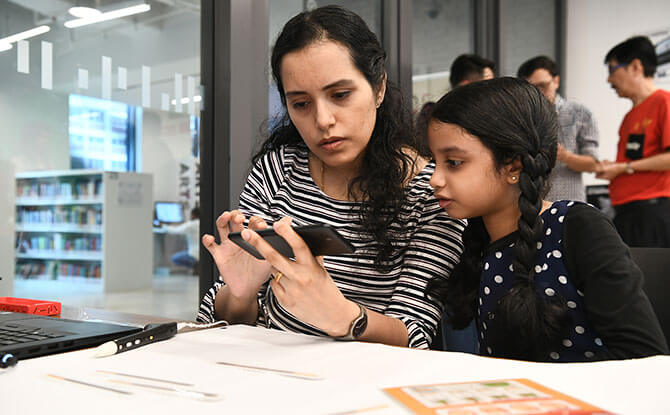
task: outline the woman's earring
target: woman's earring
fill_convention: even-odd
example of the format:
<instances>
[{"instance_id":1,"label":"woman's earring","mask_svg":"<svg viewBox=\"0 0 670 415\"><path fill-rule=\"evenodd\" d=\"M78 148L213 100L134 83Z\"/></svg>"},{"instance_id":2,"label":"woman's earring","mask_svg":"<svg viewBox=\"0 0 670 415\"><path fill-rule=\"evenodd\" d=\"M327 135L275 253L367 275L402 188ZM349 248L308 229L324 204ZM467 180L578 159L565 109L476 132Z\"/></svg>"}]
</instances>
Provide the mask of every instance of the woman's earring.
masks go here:
<instances>
[{"instance_id":1,"label":"woman's earring","mask_svg":"<svg viewBox=\"0 0 670 415\"><path fill-rule=\"evenodd\" d=\"M512 181L516 181L517 179L517 177L515 176L513 176L511 177Z\"/></svg>"}]
</instances>

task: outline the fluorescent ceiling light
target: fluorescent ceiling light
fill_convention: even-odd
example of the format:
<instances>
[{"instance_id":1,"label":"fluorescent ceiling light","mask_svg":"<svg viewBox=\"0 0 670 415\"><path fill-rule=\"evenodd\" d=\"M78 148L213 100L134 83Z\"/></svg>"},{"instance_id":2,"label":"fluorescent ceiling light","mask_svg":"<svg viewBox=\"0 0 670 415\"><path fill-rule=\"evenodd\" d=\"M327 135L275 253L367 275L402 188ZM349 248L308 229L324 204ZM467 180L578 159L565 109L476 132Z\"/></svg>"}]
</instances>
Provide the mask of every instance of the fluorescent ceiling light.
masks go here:
<instances>
[{"instance_id":1,"label":"fluorescent ceiling light","mask_svg":"<svg viewBox=\"0 0 670 415\"><path fill-rule=\"evenodd\" d=\"M0 52L6 51L12 49L12 45L8 43L0 43Z\"/></svg>"},{"instance_id":2,"label":"fluorescent ceiling light","mask_svg":"<svg viewBox=\"0 0 670 415\"><path fill-rule=\"evenodd\" d=\"M65 27L70 28L74 28L92 24L115 19L132 15L149 11L152 7L148 4L140 4L138 5L129 7L98 14L98 15L68 21L64 23Z\"/></svg>"},{"instance_id":3,"label":"fluorescent ceiling light","mask_svg":"<svg viewBox=\"0 0 670 415\"><path fill-rule=\"evenodd\" d=\"M202 99L203 98L199 95L195 95L193 98L193 102L200 102ZM188 104L190 101L191 100L187 97L185 97L180 100L180 102L183 104ZM172 99L171 102L172 105L176 105L176 99Z\"/></svg>"},{"instance_id":4,"label":"fluorescent ceiling light","mask_svg":"<svg viewBox=\"0 0 670 415\"><path fill-rule=\"evenodd\" d=\"M42 25L29 30L12 35L4 38L0 38L0 48L5 44L9 44L15 42L39 35L50 31L50 26Z\"/></svg>"},{"instance_id":5,"label":"fluorescent ceiling light","mask_svg":"<svg viewBox=\"0 0 670 415\"><path fill-rule=\"evenodd\" d=\"M83 7L79 6L77 7L71 7L68 11L68 13L75 17L80 18L88 18L102 14L100 10L90 7Z\"/></svg>"}]
</instances>

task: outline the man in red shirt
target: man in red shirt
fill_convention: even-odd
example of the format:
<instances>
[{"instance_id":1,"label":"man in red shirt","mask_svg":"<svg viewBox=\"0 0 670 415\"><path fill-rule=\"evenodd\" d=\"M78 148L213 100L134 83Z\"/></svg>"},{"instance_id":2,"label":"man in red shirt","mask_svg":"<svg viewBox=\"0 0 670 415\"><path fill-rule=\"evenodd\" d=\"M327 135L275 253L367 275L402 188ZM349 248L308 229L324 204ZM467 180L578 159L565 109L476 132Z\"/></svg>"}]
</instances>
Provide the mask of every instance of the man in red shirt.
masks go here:
<instances>
[{"instance_id":1,"label":"man in red shirt","mask_svg":"<svg viewBox=\"0 0 670 415\"><path fill-rule=\"evenodd\" d=\"M623 240L630 246L655 247L670 247L670 151L670 92L656 88L653 79L657 65L657 58L653 44L647 37L638 36L629 39L612 48L607 54L605 60L609 70L608 81L620 97L630 99L634 106L625 116L619 130L619 139L616 162L603 161L597 171L597 177L610 180L610 197L616 212L614 223Z\"/></svg>"}]
</instances>

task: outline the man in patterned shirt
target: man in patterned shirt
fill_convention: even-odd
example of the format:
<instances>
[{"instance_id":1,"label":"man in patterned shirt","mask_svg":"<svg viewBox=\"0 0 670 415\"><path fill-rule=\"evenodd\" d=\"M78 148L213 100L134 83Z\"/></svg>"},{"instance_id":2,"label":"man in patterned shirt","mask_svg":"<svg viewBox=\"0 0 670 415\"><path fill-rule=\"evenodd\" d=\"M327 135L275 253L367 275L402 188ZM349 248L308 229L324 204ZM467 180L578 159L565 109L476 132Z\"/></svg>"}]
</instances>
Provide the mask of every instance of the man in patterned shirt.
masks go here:
<instances>
[{"instance_id":1,"label":"man in patterned shirt","mask_svg":"<svg viewBox=\"0 0 670 415\"><path fill-rule=\"evenodd\" d=\"M450 82L452 89L473 82L490 79L494 78L495 64L493 61L487 59L474 54L462 54L457 57L452 64L450 70Z\"/></svg>"},{"instance_id":2,"label":"man in patterned shirt","mask_svg":"<svg viewBox=\"0 0 670 415\"><path fill-rule=\"evenodd\" d=\"M593 117L590 111L581 104L566 100L557 93L560 83L560 79L556 63L546 56L537 56L525 62L519 67L517 76L536 86L556 108L560 126L557 163L549 178L550 189L545 199L553 201L560 200L571 200L586 201L585 191L582 179L582 172L594 172L598 164L598 131Z\"/></svg>"}]
</instances>

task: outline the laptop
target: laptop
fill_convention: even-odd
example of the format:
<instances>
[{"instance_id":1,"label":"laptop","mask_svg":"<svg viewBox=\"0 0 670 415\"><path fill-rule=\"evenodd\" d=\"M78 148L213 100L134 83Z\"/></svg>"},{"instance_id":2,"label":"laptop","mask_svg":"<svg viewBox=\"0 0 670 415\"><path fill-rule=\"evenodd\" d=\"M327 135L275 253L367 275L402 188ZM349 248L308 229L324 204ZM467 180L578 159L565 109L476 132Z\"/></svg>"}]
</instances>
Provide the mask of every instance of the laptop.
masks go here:
<instances>
[{"instance_id":1,"label":"laptop","mask_svg":"<svg viewBox=\"0 0 670 415\"><path fill-rule=\"evenodd\" d=\"M143 328L112 323L89 321L72 320L29 314L0 311L0 354L11 353L20 360L29 358L58 353L96 346L108 341L141 331Z\"/></svg>"},{"instance_id":2,"label":"laptop","mask_svg":"<svg viewBox=\"0 0 670 415\"><path fill-rule=\"evenodd\" d=\"M157 201L154 205L154 213L155 219L158 224L176 224L185 222L184 214L184 210L183 205L179 202L175 202Z\"/></svg>"}]
</instances>

